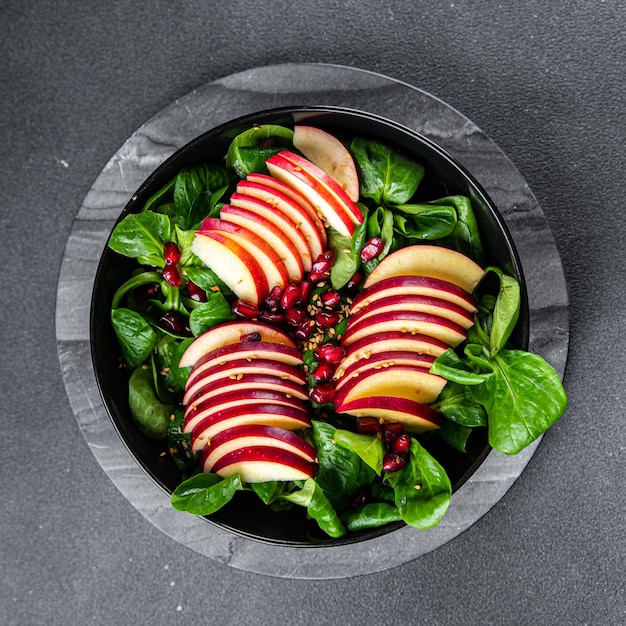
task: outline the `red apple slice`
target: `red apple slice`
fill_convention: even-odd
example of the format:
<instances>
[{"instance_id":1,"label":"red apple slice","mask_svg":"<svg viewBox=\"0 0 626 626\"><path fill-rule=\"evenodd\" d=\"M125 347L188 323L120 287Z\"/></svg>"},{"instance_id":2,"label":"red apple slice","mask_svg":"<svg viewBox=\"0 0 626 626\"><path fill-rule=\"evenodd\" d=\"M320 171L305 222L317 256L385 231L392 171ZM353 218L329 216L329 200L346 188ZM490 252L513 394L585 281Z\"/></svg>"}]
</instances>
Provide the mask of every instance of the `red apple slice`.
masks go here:
<instances>
[{"instance_id":1,"label":"red apple slice","mask_svg":"<svg viewBox=\"0 0 626 626\"><path fill-rule=\"evenodd\" d=\"M425 276L450 282L460 287L470 293L474 290L484 273L483 269L470 258L456 251L435 245L420 244L401 248L385 257L368 276L364 284L364 288L368 288L384 279L396 276Z\"/></svg>"},{"instance_id":2,"label":"red apple slice","mask_svg":"<svg viewBox=\"0 0 626 626\"><path fill-rule=\"evenodd\" d=\"M270 375L301 385L306 385L306 376L302 370L292 365L264 358L256 358L248 360L244 358L225 362L223 361L203 369L199 375L190 376L187 381L186 388L182 403L186 406L201 388L218 380L226 378L235 379L239 376L251 374Z\"/></svg>"},{"instance_id":3,"label":"red apple slice","mask_svg":"<svg viewBox=\"0 0 626 626\"><path fill-rule=\"evenodd\" d=\"M297 202L283 193L264 184L247 179L237 184L237 192L245 196L254 198L266 203L278 211L289 217L307 241L313 260L325 251L325 245L316 224L305 209ZM232 198L231 203L236 204Z\"/></svg>"},{"instance_id":4,"label":"red apple slice","mask_svg":"<svg viewBox=\"0 0 626 626\"><path fill-rule=\"evenodd\" d=\"M323 223L314 206L299 192L293 187L274 177L261 173L250 173L247 177L247 181L254 183L262 184L280 193L289 198L304 210L315 225L322 242L323 248L326 249L327 245L327 234Z\"/></svg>"},{"instance_id":5,"label":"red apple slice","mask_svg":"<svg viewBox=\"0 0 626 626\"><path fill-rule=\"evenodd\" d=\"M307 412L293 406L276 404L267 404L256 402L251 404L240 404L206 414L187 432L191 433L190 439L194 450L200 450L216 436L221 432L229 430L237 426L252 424L260 424L278 427L288 430L303 430L310 427L310 418Z\"/></svg>"},{"instance_id":6,"label":"red apple slice","mask_svg":"<svg viewBox=\"0 0 626 626\"><path fill-rule=\"evenodd\" d=\"M445 318L466 329L470 328L474 323L473 315L461 307L447 300L429 296L409 295L395 295L384 298L376 299L365 307L359 307L355 313L351 308L348 327L353 326L362 321L375 315L386 313L396 313L402 311L409 311L433 314Z\"/></svg>"},{"instance_id":7,"label":"red apple slice","mask_svg":"<svg viewBox=\"0 0 626 626\"><path fill-rule=\"evenodd\" d=\"M327 224L341 234L350 238L355 230L355 224L351 216L340 202L327 189L320 181L312 178L299 166L284 157L282 152L266 160L266 165L271 175L292 187L306 198L314 207L319 217Z\"/></svg>"},{"instance_id":8,"label":"red apple slice","mask_svg":"<svg viewBox=\"0 0 626 626\"><path fill-rule=\"evenodd\" d=\"M257 215L266 219L272 223L284 233L298 251L305 271L310 271L312 264L312 253L311 248L304 234L299 228L294 220L288 215L278 210L267 202L243 193L236 192L231 195L230 200L231 205L245 209Z\"/></svg>"},{"instance_id":9,"label":"red apple slice","mask_svg":"<svg viewBox=\"0 0 626 626\"><path fill-rule=\"evenodd\" d=\"M210 472L217 460L224 455L241 448L264 446L281 448L298 455L310 462L315 462L317 453L314 447L294 432L286 429L262 424L247 424L228 429L219 433L203 448L200 460L200 466L204 472Z\"/></svg>"},{"instance_id":10,"label":"red apple slice","mask_svg":"<svg viewBox=\"0 0 626 626\"><path fill-rule=\"evenodd\" d=\"M351 307L351 311L356 314L360 309L376 302L381 299L396 296L417 296L436 297L453 303L468 312L473 313L477 310L474 298L469 292L447 281L424 276L396 276L381 280L370 287L360 292L355 298Z\"/></svg>"},{"instance_id":11,"label":"red apple slice","mask_svg":"<svg viewBox=\"0 0 626 626\"><path fill-rule=\"evenodd\" d=\"M266 276L256 259L244 248L236 242L217 232L202 233L196 234L191 247L192 251L240 298L257 307L268 294L269 290Z\"/></svg>"},{"instance_id":12,"label":"red apple slice","mask_svg":"<svg viewBox=\"0 0 626 626\"><path fill-rule=\"evenodd\" d=\"M238 374L233 374L202 384L191 394L187 403L189 405L199 405L220 395L250 389L258 389L276 391L306 401L308 397L303 384L294 382L271 374L249 373L242 372Z\"/></svg>"},{"instance_id":13,"label":"red apple slice","mask_svg":"<svg viewBox=\"0 0 626 626\"><path fill-rule=\"evenodd\" d=\"M404 365L395 365L388 368L367 370L358 377L352 377L336 392L334 403L339 406L364 397L400 397L416 401L425 404L430 404L436 400L446 383L446 379L429 373L429 368Z\"/></svg>"},{"instance_id":14,"label":"red apple slice","mask_svg":"<svg viewBox=\"0 0 626 626\"><path fill-rule=\"evenodd\" d=\"M437 411L426 405L404 398L375 396L358 399L335 408L338 413L349 414L356 417L367 416L373 416L385 422L400 422L408 432L419 433L440 428L444 417Z\"/></svg>"},{"instance_id":15,"label":"red apple slice","mask_svg":"<svg viewBox=\"0 0 626 626\"><path fill-rule=\"evenodd\" d=\"M290 451L273 446L257 446L246 448L240 448L220 457L213 466L212 471L220 476L225 477L238 473L244 483L252 483L272 481L285 481L304 480L315 476L317 469L317 465Z\"/></svg>"},{"instance_id":16,"label":"red apple slice","mask_svg":"<svg viewBox=\"0 0 626 626\"><path fill-rule=\"evenodd\" d=\"M349 323L346 331L341 338L342 345L348 346L365 337L375 336L382 332L398 331L411 334L427 335L439 340L454 348L465 340L467 335L465 329L457 324L443 317L426 313L407 311L393 311L373 315L360 321L353 325Z\"/></svg>"},{"instance_id":17,"label":"red apple slice","mask_svg":"<svg viewBox=\"0 0 626 626\"><path fill-rule=\"evenodd\" d=\"M353 158L349 151L339 139L327 132L315 127L303 125L294 125L293 144L305 157L333 178L346 193L349 198L356 203L359 199L359 179Z\"/></svg>"},{"instance_id":18,"label":"red apple slice","mask_svg":"<svg viewBox=\"0 0 626 626\"><path fill-rule=\"evenodd\" d=\"M281 344L295 349L296 345L287 333L277 328L261 322L245 321L237 321L226 322L213 327L200 335L191 343L183 354L179 363L180 368L193 366L198 360L212 351L227 345L241 342L253 344L258 348L258 342L265 342Z\"/></svg>"},{"instance_id":19,"label":"red apple slice","mask_svg":"<svg viewBox=\"0 0 626 626\"><path fill-rule=\"evenodd\" d=\"M266 241L247 228L227 221L215 218L206 218L203 222L200 229L201 234L207 231L216 231L235 241L244 248L255 258L265 275L270 289L275 286L285 287L289 282L289 276L286 266L276 251L268 245Z\"/></svg>"},{"instance_id":20,"label":"red apple slice","mask_svg":"<svg viewBox=\"0 0 626 626\"><path fill-rule=\"evenodd\" d=\"M293 243L282 230L266 218L241 207L225 204L220 211L221 219L246 227L268 243L279 255L286 267L291 280L297 283L301 281L304 275L304 268L300 253Z\"/></svg>"}]
</instances>

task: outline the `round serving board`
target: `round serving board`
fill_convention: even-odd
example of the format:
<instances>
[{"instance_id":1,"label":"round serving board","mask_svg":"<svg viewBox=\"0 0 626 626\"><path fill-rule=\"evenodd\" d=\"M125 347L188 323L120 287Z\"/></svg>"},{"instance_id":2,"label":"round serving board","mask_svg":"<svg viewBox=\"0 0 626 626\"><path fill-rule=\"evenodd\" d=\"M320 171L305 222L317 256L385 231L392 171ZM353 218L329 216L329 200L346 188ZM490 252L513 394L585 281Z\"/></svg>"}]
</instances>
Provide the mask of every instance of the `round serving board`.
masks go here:
<instances>
[{"instance_id":1,"label":"round serving board","mask_svg":"<svg viewBox=\"0 0 626 626\"><path fill-rule=\"evenodd\" d=\"M154 169L180 147L207 130L244 114L283 106L334 105L367 111L392 119L427 136L459 160L483 186L501 211L517 246L527 282L530 311L530 349L542 355L563 377L568 351L568 303L564 273L552 234L534 195L516 167L486 135L461 113L424 91L382 75L343 66L315 64L285 64L252 69L211 82L172 103L138 129L108 162L85 198L73 224L62 263L57 292L56 330L59 357L65 385L73 412L93 454L111 480L138 511L172 539L205 556L242 570L284 578L313 579L343 578L385 570L416 559L458 536L494 506L522 473L539 442L511 458L492 451L473 476L454 495L448 512L438 527L424 532L407 527L370 540L341 546L301 548L276 545L238 536L207 521L172 509L168 495L152 481L127 450L110 421L99 394L91 360L89 336L90 297L100 255L115 222L131 196Z\"/></svg>"}]
</instances>

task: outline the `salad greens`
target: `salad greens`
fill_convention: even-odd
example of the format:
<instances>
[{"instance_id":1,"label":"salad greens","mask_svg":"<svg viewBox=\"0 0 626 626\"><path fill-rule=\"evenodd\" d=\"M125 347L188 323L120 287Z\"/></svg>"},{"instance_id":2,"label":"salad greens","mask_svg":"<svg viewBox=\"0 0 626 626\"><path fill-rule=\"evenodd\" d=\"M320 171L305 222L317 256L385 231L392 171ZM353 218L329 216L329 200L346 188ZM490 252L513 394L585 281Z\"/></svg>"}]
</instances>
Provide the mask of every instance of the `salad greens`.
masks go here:
<instances>
[{"instance_id":1,"label":"salad greens","mask_svg":"<svg viewBox=\"0 0 626 626\"><path fill-rule=\"evenodd\" d=\"M384 446L379 435L357 433L345 417L333 414L332 403L321 406L312 403L312 427L306 435L318 452L318 470L314 480L244 484L238 474L227 478L197 471L198 455L190 450L189 435L183 432L183 412L180 402L190 370L177 367L181 356L193 338L216 325L234 318L232 307L234 297L225 284L191 252L191 243L204 217L217 217L225 199L239 180L251 172L266 172L265 160L285 146L292 150L293 129L276 125L262 125L234 137L223 162L206 163L183 169L148 200L140 213L127 215L114 229L108 244L113 251L136 260L136 270L119 286L112 300L111 321L129 377L129 403L132 417L145 435L163 441L181 474L181 482L170 498L174 508L197 515L211 515L230 501L238 491L250 491L275 512L300 506L330 538L402 521L419 529L431 528L441 521L449 505L452 489L443 458L435 458L433 441L467 454L473 433L486 429L490 446L505 454L515 454L545 432L566 410L568 400L557 373L539 356L512 347L509 343L520 313L521 297L519 282L496 267L488 267L477 290L478 312L465 344L438 357L431 370L449 381L433 406L446 418L440 431L412 437L404 468L393 472L383 471ZM330 276L333 289L342 290L358 272L368 275L387 254L402 247L429 240L464 253L483 266L486 255L470 199L459 194L438 198L420 197L420 183L427 174L420 163L382 142L356 136L348 145L359 173L363 222L349 239L329 227L328 238L335 259ZM382 240L382 252L375 260L363 261L359 252L372 236ZM166 247L173 241L179 254L173 264L167 256ZM302 355L310 373L316 365L312 350Z\"/></svg>"}]
</instances>

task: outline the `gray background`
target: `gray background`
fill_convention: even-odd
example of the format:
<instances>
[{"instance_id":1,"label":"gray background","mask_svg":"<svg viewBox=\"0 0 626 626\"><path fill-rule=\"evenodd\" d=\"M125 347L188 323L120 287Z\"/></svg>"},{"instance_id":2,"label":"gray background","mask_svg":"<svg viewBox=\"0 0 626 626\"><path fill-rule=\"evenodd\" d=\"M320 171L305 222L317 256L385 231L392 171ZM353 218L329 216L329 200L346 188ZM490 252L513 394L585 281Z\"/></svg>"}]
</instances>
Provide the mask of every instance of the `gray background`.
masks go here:
<instances>
[{"instance_id":1,"label":"gray background","mask_svg":"<svg viewBox=\"0 0 626 626\"><path fill-rule=\"evenodd\" d=\"M0 269L3 279L0 413L3 433L0 523L0 624L159 624L171 622L219 624L619 624L626 620L624 573L624 464L623 403L624 248L624 99L625 5L617 1L559 2L363 2L273 3L155 2L131 6L121 2L1 2L0 6L0 136L4 150L0 173ZM69 406L58 365L54 324L56 282L66 239L83 198L107 161L133 131L165 106L208 81L252 67L291 61L339 63L381 72L435 94L468 116L503 149L525 176L543 208L561 252L570 294L570 355L565 380L571 403L567 416L546 435L523 475L498 505L462 536L420 559L387 572L334 581L289 581L242 572L202 557L167 538L134 509L108 479L89 450Z\"/></svg>"}]
</instances>

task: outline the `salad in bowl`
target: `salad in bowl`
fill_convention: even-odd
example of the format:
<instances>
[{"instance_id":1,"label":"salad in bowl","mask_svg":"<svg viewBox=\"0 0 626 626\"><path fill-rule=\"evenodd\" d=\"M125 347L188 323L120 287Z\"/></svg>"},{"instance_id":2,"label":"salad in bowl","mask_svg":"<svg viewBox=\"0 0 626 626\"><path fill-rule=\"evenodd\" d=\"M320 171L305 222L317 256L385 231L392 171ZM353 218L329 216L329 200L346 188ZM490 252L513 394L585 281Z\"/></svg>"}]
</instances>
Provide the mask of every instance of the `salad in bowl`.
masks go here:
<instances>
[{"instance_id":1,"label":"salad in bowl","mask_svg":"<svg viewBox=\"0 0 626 626\"><path fill-rule=\"evenodd\" d=\"M567 409L567 397L558 374L542 357L527 351L528 317L523 272L508 231L491 200L467 171L431 141L386 119L359 111L316 107L267 111L237 120L202 135L169 158L135 194L114 227L101 260L92 302L92 353L104 403L123 441L148 474L170 494L172 506L251 538L300 545L326 545L365 539L407 525L420 529L432 528L445 516L453 491L460 488L491 450L514 455L540 437Z\"/></svg>"}]
</instances>

